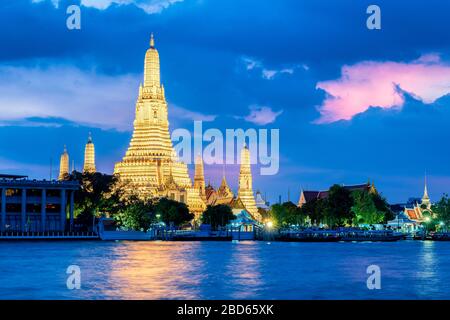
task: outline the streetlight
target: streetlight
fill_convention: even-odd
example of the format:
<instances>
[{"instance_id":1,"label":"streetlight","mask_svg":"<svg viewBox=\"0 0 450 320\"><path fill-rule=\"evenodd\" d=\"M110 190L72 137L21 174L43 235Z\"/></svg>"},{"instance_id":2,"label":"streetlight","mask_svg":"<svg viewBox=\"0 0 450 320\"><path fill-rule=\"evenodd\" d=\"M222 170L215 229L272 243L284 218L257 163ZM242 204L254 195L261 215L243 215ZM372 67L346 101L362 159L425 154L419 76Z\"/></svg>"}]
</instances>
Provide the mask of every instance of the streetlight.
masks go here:
<instances>
[{"instance_id":1,"label":"streetlight","mask_svg":"<svg viewBox=\"0 0 450 320\"><path fill-rule=\"evenodd\" d=\"M273 226L273 222L272 221L268 221L266 224L267 228L271 229Z\"/></svg>"}]
</instances>

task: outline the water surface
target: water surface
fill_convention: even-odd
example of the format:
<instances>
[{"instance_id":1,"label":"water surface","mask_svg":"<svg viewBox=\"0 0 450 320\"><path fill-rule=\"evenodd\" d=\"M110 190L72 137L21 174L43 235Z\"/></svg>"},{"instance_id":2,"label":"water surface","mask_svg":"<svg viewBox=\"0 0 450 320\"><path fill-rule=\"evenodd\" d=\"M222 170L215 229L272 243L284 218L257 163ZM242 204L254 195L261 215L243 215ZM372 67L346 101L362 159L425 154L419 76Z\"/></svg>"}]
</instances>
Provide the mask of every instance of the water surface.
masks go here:
<instances>
[{"instance_id":1,"label":"water surface","mask_svg":"<svg viewBox=\"0 0 450 320\"><path fill-rule=\"evenodd\" d=\"M221 242L104 242L100 241L58 242L0 242L0 299L7 299L450 299L450 242L403 241L394 243L335 243ZM366 284L367 277L366 268L374 264L380 266L382 275L381 290L368 290ZM67 275L66 270L69 265L78 265L81 270L81 290L69 290L66 285Z\"/></svg>"}]
</instances>

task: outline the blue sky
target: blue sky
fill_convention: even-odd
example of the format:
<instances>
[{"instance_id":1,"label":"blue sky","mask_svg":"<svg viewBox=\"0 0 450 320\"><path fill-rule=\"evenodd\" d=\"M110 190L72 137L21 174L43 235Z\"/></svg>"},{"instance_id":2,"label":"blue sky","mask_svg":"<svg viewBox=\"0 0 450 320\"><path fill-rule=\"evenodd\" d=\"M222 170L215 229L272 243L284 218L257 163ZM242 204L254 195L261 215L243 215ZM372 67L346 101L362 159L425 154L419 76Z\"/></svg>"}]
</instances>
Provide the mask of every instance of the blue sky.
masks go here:
<instances>
[{"instance_id":1,"label":"blue sky","mask_svg":"<svg viewBox=\"0 0 450 320\"><path fill-rule=\"evenodd\" d=\"M202 0L87 0L81 1L17 0L0 2L0 172L24 173L37 178L48 178L52 158L55 176L60 154L65 143L77 169L81 168L87 133L92 132L96 146L98 169L111 174L115 162L121 159L129 142L136 98L143 71L143 60L150 33L154 32L161 59L161 70L168 100L171 128L193 128L192 120L206 120L205 126L219 128L280 128L280 170L276 177L254 175L254 188L263 191L274 202L280 193L285 201L289 188L292 200L297 201L300 189L325 189L333 183L353 184L374 180L379 190L392 202L404 201L409 197L422 195L424 174L427 170L431 197L435 200L450 189L450 129L450 42L447 25L450 3L438 0L412 1L313 0L309 1ZM381 7L382 30L366 29L367 7L375 3ZM73 3L81 4L81 30L68 30L66 8ZM220 181L221 169L205 167L206 179L217 185ZM235 190L237 168L229 167L229 182Z\"/></svg>"}]
</instances>

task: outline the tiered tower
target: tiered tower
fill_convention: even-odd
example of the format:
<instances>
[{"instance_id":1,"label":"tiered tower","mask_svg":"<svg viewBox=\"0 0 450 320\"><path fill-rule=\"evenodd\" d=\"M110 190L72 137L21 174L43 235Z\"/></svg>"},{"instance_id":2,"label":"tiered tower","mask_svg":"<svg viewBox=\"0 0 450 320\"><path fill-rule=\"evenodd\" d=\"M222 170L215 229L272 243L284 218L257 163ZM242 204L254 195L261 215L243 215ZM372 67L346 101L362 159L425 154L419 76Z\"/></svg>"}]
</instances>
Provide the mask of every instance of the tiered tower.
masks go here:
<instances>
[{"instance_id":1,"label":"tiered tower","mask_svg":"<svg viewBox=\"0 0 450 320\"><path fill-rule=\"evenodd\" d=\"M205 203L206 201L206 194L205 190L206 186L205 185L204 172L203 161L201 156L200 155L196 157L195 166L194 184L194 188L198 189L200 194L200 196Z\"/></svg>"},{"instance_id":2,"label":"tiered tower","mask_svg":"<svg viewBox=\"0 0 450 320\"><path fill-rule=\"evenodd\" d=\"M427 176L425 176L424 190L424 194L423 195L421 204L426 206L429 210L431 207L431 203L430 198L428 194L427 181Z\"/></svg>"},{"instance_id":3,"label":"tiered tower","mask_svg":"<svg viewBox=\"0 0 450 320\"><path fill-rule=\"evenodd\" d=\"M257 209L255 200L252 188L252 178L250 160L250 150L245 145L241 152L241 164L239 178L239 184L238 197L242 202L247 210L256 220L261 221L262 219Z\"/></svg>"},{"instance_id":4,"label":"tiered tower","mask_svg":"<svg viewBox=\"0 0 450 320\"><path fill-rule=\"evenodd\" d=\"M60 167L58 180L64 180L69 174L69 157L66 146L64 146L64 150L60 158Z\"/></svg>"},{"instance_id":5,"label":"tiered tower","mask_svg":"<svg viewBox=\"0 0 450 320\"><path fill-rule=\"evenodd\" d=\"M192 187L192 183L188 173L187 165L179 161L173 148L169 132L168 109L163 86L160 82L160 65L159 54L155 47L155 42L152 34L149 48L146 53L144 63L144 81L140 86L135 111L134 129L132 138L123 160L115 165L114 173L118 175L123 183L126 193L134 194L142 198L161 197L167 197L187 204L191 212L198 213L207 207L200 197L200 191Z\"/></svg>"},{"instance_id":6,"label":"tiered tower","mask_svg":"<svg viewBox=\"0 0 450 320\"><path fill-rule=\"evenodd\" d=\"M83 172L86 173L94 173L96 172L95 159L95 147L92 138L91 133L89 133L88 141L85 147L84 163Z\"/></svg>"}]
</instances>

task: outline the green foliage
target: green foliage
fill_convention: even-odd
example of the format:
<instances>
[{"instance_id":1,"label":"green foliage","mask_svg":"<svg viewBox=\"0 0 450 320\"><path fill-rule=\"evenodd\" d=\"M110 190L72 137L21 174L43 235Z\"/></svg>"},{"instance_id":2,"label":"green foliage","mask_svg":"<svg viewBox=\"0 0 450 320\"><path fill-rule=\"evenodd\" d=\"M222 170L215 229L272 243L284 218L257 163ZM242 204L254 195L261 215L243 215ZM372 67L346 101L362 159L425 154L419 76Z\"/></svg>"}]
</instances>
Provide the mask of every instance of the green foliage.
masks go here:
<instances>
[{"instance_id":1,"label":"green foliage","mask_svg":"<svg viewBox=\"0 0 450 320\"><path fill-rule=\"evenodd\" d=\"M325 223L331 227L336 227L349 225L353 222L354 215L351 209L353 205L353 200L351 194L349 190L339 185L335 185L330 188L328 197L325 202L324 213L324 219Z\"/></svg>"},{"instance_id":2,"label":"green foliage","mask_svg":"<svg viewBox=\"0 0 450 320\"><path fill-rule=\"evenodd\" d=\"M231 208L227 205L216 205L214 206L208 205L206 210L203 213L201 218L203 223L211 225L212 230L217 230L221 226L226 226L230 221L235 219L234 215Z\"/></svg>"},{"instance_id":3,"label":"green foliage","mask_svg":"<svg viewBox=\"0 0 450 320\"><path fill-rule=\"evenodd\" d=\"M302 213L303 216L307 216L311 219L311 224L315 225L319 225L324 219L324 211L326 203L327 202L323 199L313 199L313 200L306 202L300 209Z\"/></svg>"},{"instance_id":4,"label":"green foliage","mask_svg":"<svg viewBox=\"0 0 450 320\"><path fill-rule=\"evenodd\" d=\"M353 204L351 209L354 215L354 224L374 224L381 223L384 219L385 215L384 211L379 210L375 202L380 200L375 200L377 195L368 192L364 190L357 190L352 192ZM381 209L381 201L379 207Z\"/></svg>"},{"instance_id":5,"label":"green foliage","mask_svg":"<svg viewBox=\"0 0 450 320\"><path fill-rule=\"evenodd\" d=\"M303 225L306 219L306 214L297 206L291 202L286 202L282 204L276 204L272 206L269 212L270 218L275 225L279 227L285 227L296 224Z\"/></svg>"},{"instance_id":6,"label":"green foliage","mask_svg":"<svg viewBox=\"0 0 450 320\"><path fill-rule=\"evenodd\" d=\"M140 230L148 230L152 223L155 222L154 207L151 202L135 201L127 206L121 213L115 215L115 218L119 225L126 227L127 229L139 231Z\"/></svg>"},{"instance_id":7,"label":"green foliage","mask_svg":"<svg viewBox=\"0 0 450 320\"><path fill-rule=\"evenodd\" d=\"M86 173L74 172L69 176L68 175L67 180L78 181L82 187L75 193L74 204L74 213L76 220L76 224L84 226L86 228L92 226L93 218L98 217L104 212L118 212L118 210L112 210L112 207L121 205L120 201L118 201L119 195L113 193L113 188L116 183L117 179L115 176L98 173Z\"/></svg>"},{"instance_id":8,"label":"green foliage","mask_svg":"<svg viewBox=\"0 0 450 320\"><path fill-rule=\"evenodd\" d=\"M433 213L436 215L436 219L440 222L443 222L446 226L450 225L450 199L447 194L444 194L440 201L435 204L432 208Z\"/></svg>"},{"instance_id":9,"label":"green foliage","mask_svg":"<svg viewBox=\"0 0 450 320\"><path fill-rule=\"evenodd\" d=\"M172 224L178 226L190 221L194 219L194 215L190 213L188 208L186 204L165 198L161 198L155 206L155 212L165 224L169 225Z\"/></svg>"}]
</instances>

